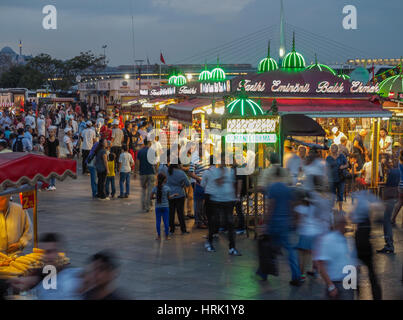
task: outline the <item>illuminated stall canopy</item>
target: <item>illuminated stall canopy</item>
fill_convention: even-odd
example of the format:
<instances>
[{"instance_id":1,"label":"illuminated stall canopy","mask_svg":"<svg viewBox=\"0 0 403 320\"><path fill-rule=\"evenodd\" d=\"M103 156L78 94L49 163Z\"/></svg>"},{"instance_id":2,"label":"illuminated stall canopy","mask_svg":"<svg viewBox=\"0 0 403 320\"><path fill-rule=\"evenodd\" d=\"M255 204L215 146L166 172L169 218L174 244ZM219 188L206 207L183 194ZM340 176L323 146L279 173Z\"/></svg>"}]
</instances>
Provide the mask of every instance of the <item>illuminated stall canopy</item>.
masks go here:
<instances>
[{"instance_id":1,"label":"illuminated stall canopy","mask_svg":"<svg viewBox=\"0 0 403 320\"><path fill-rule=\"evenodd\" d=\"M306 70L317 70L321 72L328 72L335 76L336 76L336 72L333 69L326 65L320 64L318 63L316 53L315 56L315 63L307 67Z\"/></svg>"},{"instance_id":2,"label":"illuminated stall canopy","mask_svg":"<svg viewBox=\"0 0 403 320\"><path fill-rule=\"evenodd\" d=\"M227 133L226 138L227 143L277 143L277 138L278 118L270 118L265 118L241 119L228 119L226 126Z\"/></svg>"},{"instance_id":3,"label":"illuminated stall canopy","mask_svg":"<svg viewBox=\"0 0 403 320\"><path fill-rule=\"evenodd\" d=\"M381 82L379 86L380 89L378 93L380 96L390 98L396 98L400 95L398 93L403 94L403 75L401 72L401 74L394 76L388 78Z\"/></svg>"},{"instance_id":4,"label":"illuminated stall canopy","mask_svg":"<svg viewBox=\"0 0 403 320\"><path fill-rule=\"evenodd\" d=\"M185 76L181 75L177 75L174 84L176 86L182 86L186 85L187 81Z\"/></svg>"},{"instance_id":5,"label":"illuminated stall canopy","mask_svg":"<svg viewBox=\"0 0 403 320\"><path fill-rule=\"evenodd\" d=\"M251 116L255 116L262 115L265 113L264 112L260 105L256 102L248 98L247 94L246 96L244 85L245 83L243 80L241 91L239 95L238 94L238 98L229 103L226 107L228 114L232 115Z\"/></svg>"},{"instance_id":6,"label":"illuminated stall canopy","mask_svg":"<svg viewBox=\"0 0 403 320\"><path fill-rule=\"evenodd\" d=\"M349 80L350 78L350 76L343 73L343 74L338 75L338 77L342 78L344 80Z\"/></svg>"},{"instance_id":7,"label":"illuminated stall canopy","mask_svg":"<svg viewBox=\"0 0 403 320\"><path fill-rule=\"evenodd\" d=\"M207 65L205 65L205 69L199 74L199 81L202 82L206 82L210 81L212 76L211 72L207 70Z\"/></svg>"},{"instance_id":8,"label":"illuminated stall canopy","mask_svg":"<svg viewBox=\"0 0 403 320\"><path fill-rule=\"evenodd\" d=\"M278 69L278 65L276 61L270 56L270 42L269 40L268 49L268 53L267 57L261 60L258 67L258 73L263 73L273 71Z\"/></svg>"},{"instance_id":9,"label":"illuminated stall canopy","mask_svg":"<svg viewBox=\"0 0 403 320\"><path fill-rule=\"evenodd\" d=\"M168 82L169 85L175 85L176 80L177 76L175 75L173 75L169 77Z\"/></svg>"},{"instance_id":10,"label":"illuminated stall canopy","mask_svg":"<svg viewBox=\"0 0 403 320\"><path fill-rule=\"evenodd\" d=\"M292 51L287 54L283 60L282 64L282 68L288 71L292 71L296 72L301 71L306 67L304 58L300 53L296 52L295 47L295 33L293 33L293 44Z\"/></svg>"},{"instance_id":11,"label":"illuminated stall canopy","mask_svg":"<svg viewBox=\"0 0 403 320\"><path fill-rule=\"evenodd\" d=\"M212 70L211 73L211 79L209 79L213 82L224 82L226 79L226 75L224 71L219 65L219 58L217 58L217 67Z\"/></svg>"}]
</instances>

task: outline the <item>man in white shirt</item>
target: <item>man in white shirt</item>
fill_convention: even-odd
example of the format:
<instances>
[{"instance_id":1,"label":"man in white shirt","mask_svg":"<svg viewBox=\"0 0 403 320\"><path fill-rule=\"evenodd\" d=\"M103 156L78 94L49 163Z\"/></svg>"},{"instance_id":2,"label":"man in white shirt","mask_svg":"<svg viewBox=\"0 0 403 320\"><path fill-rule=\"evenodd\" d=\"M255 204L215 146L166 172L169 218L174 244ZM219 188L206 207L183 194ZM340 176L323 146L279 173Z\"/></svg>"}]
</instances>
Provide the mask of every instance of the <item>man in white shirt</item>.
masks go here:
<instances>
[{"instance_id":1,"label":"man in white shirt","mask_svg":"<svg viewBox=\"0 0 403 320\"><path fill-rule=\"evenodd\" d=\"M35 129L36 125L36 121L34 115L33 117L33 112L31 109L28 114L25 118L25 125L29 125L32 129Z\"/></svg>"},{"instance_id":2,"label":"man in white shirt","mask_svg":"<svg viewBox=\"0 0 403 320\"><path fill-rule=\"evenodd\" d=\"M27 151L32 151L33 147L33 142L32 131L33 131L31 127L28 124L25 128L24 138L25 138L29 145L29 147Z\"/></svg>"},{"instance_id":3,"label":"man in white shirt","mask_svg":"<svg viewBox=\"0 0 403 320\"><path fill-rule=\"evenodd\" d=\"M41 136L41 135L45 136L46 134L46 128L45 119L44 115L40 115L39 119L37 121L38 129L37 127L38 131L38 135Z\"/></svg>"},{"instance_id":4,"label":"man in white shirt","mask_svg":"<svg viewBox=\"0 0 403 320\"><path fill-rule=\"evenodd\" d=\"M96 131L99 133L100 128L104 125L105 121L101 112L100 114L99 112L98 117L96 121Z\"/></svg>"},{"instance_id":5,"label":"man in white shirt","mask_svg":"<svg viewBox=\"0 0 403 320\"><path fill-rule=\"evenodd\" d=\"M30 242L32 238L32 225L28 213L17 203L10 202L10 195L0 196L0 252L6 254L11 254L22 251Z\"/></svg>"},{"instance_id":6,"label":"man in white shirt","mask_svg":"<svg viewBox=\"0 0 403 320\"><path fill-rule=\"evenodd\" d=\"M76 120L75 121L74 116L71 120L72 131L72 135L74 135L78 133L78 124Z\"/></svg>"},{"instance_id":7,"label":"man in white shirt","mask_svg":"<svg viewBox=\"0 0 403 320\"><path fill-rule=\"evenodd\" d=\"M64 131L65 135L63 140L66 148L66 154L67 158L72 159L73 157L73 143L71 138L72 134L72 130L70 127L66 127Z\"/></svg>"},{"instance_id":8,"label":"man in white shirt","mask_svg":"<svg viewBox=\"0 0 403 320\"><path fill-rule=\"evenodd\" d=\"M381 128L380 131L380 138L379 145L380 151L379 149L380 154L388 154L386 155L392 156L392 148L393 140L391 136L388 136L388 133L386 129L385 128Z\"/></svg>"},{"instance_id":9,"label":"man in white shirt","mask_svg":"<svg viewBox=\"0 0 403 320\"><path fill-rule=\"evenodd\" d=\"M4 127L9 126L10 126L12 122L10 118L8 116L5 111L2 114L2 116L0 120L0 127L6 128Z\"/></svg>"},{"instance_id":10,"label":"man in white shirt","mask_svg":"<svg viewBox=\"0 0 403 320\"><path fill-rule=\"evenodd\" d=\"M369 155L367 155L365 164L364 164L361 172L366 184L369 185L371 184L372 166L372 163L371 156Z\"/></svg>"},{"instance_id":11,"label":"man in white shirt","mask_svg":"<svg viewBox=\"0 0 403 320\"><path fill-rule=\"evenodd\" d=\"M334 127L333 126L332 131L334 135L333 143L338 144L336 145L340 145L341 143L341 139L342 137L346 137L344 133L340 131L339 130L337 127Z\"/></svg>"},{"instance_id":12,"label":"man in white shirt","mask_svg":"<svg viewBox=\"0 0 403 320\"><path fill-rule=\"evenodd\" d=\"M120 154L119 159L119 165L120 179L119 183L120 189L120 194L118 198L128 198L130 193L130 174L132 170L132 166L134 165L134 161L132 156L131 155L128 151L127 145L123 145L122 150L124 151ZM124 184L126 184L126 191L124 194Z\"/></svg>"},{"instance_id":13,"label":"man in white shirt","mask_svg":"<svg viewBox=\"0 0 403 320\"><path fill-rule=\"evenodd\" d=\"M319 271L327 287L327 299L346 300L354 300L354 291L357 287L357 275L358 271L355 269L355 277L353 276L354 268L357 268L357 262L355 250L350 247L344 234L345 233L346 221L343 215L337 214L335 217L335 226L334 230L321 237L317 243L315 259L318 263ZM345 287L347 281L342 281L350 275L351 277L351 286ZM345 273L347 269L349 272Z\"/></svg>"},{"instance_id":14,"label":"man in white shirt","mask_svg":"<svg viewBox=\"0 0 403 320\"><path fill-rule=\"evenodd\" d=\"M293 184L295 185L298 181L298 176L302 169L302 165L301 160L297 154L295 154L292 148L290 140L286 140L284 144L284 152L285 150L284 159L284 167L288 169L293 180Z\"/></svg>"},{"instance_id":15,"label":"man in white shirt","mask_svg":"<svg viewBox=\"0 0 403 320\"><path fill-rule=\"evenodd\" d=\"M122 148L122 143L124 138L124 134L122 130L119 127L119 120L115 119L112 124L113 124L112 135L112 139L111 152L115 154L116 155L116 159L119 159ZM116 163L116 167L117 169L117 165Z\"/></svg>"},{"instance_id":16,"label":"man in white shirt","mask_svg":"<svg viewBox=\"0 0 403 320\"><path fill-rule=\"evenodd\" d=\"M92 124L92 122L87 120L86 125L86 129L83 130L81 134L82 140L82 165L83 173L84 175L87 171L86 160L93 146L93 145L96 141L96 136L95 131L91 128Z\"/></svg>"}]
</instances>

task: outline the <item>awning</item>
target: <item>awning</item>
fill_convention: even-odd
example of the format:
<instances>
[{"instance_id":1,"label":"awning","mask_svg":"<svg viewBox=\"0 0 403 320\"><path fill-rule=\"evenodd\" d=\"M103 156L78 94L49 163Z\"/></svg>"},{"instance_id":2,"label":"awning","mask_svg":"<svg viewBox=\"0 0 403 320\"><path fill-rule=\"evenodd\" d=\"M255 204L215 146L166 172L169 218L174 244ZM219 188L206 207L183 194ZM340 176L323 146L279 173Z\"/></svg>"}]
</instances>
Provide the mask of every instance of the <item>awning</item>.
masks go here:
<instances>
[{"instance_id":1,"label":"awning","mask_svg":"<svg viewBox=\"0 0 403 320\"><path fill-rule=\"evenodd\" d=\"M73 98L51 98L51 101L54 103L72 103L76 100Z\"/></svg>"},{"instance_id":2,"label":"awning","mask_svg":"<svg viewBox=\"0 0 403 320\"><path fill-rule=\"evenodd\" d=\"M177 104L173 104L168 106L168 116L179 121L190 123L192 123L192 113L195 108L199 107L206 106L212 103L213 102L209 99L201 99L195 98L197 99L189 99Z\"/></svg>"},{"instance_id":3,"label":"awning","mask_svg":"<svg viewBox=\"0 0 403 320\"><path fill-rule=\"evenodd\" d=\"M0 153L0 192L8 188L17 188L25 184L33 186L39 181L49 182L51 178L55 178L59 180L63 180L68 176L75 178L77 177L76 162L75 160L66 160L29 153L18 152Z\"/></svg>"},{"instance_id":4,"label":"awning","mask_svg":"<svg viewBox=\"0 0 403 320\"><path fill-rule=\"evenodd\" d=\"M373 103L368 100L358 99L308 99L299 98L295 99L291 98L280 98L276 100L279 114L303 114L312 117L332 118L357 117L377 118L380 117L391 117L392 113L384 109L378 104ZM263 109L268 110L271 106L274 98L263 98L261 101Z\"/></svg>"},{"instance_id":5,"label":"awning","mask_svg":"<svg viewBox=\"0 0 403 320\"><path fill-rule=\"evenodd\" d=\"M309 117L301 114L287 114L282 117L282 124L283 132L284 136L324 136L327 134L324 130L316 121Z\"/></svg>"}]
</instances>

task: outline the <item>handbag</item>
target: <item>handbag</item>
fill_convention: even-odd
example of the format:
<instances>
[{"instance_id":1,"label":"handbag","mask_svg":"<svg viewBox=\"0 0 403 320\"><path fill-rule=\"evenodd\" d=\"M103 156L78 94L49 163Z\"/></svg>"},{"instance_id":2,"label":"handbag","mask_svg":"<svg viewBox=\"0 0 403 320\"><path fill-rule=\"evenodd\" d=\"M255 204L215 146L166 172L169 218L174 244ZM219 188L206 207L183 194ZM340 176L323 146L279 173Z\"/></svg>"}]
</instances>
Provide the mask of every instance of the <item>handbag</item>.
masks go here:
<instances>
[{"instance_id":1,"label":"handbag","mask_svg":"<svg viewBox=\"0 0 403 320\"><path fill-rule=\"evenodd\" d=\"M279 247L275 245L270 235L265 234L260 236L258 240L258 246L259 266L259 270L264 274L277 276L279 275L279 271L277 255L279 254Z\"/></svg>"}]
</instances>

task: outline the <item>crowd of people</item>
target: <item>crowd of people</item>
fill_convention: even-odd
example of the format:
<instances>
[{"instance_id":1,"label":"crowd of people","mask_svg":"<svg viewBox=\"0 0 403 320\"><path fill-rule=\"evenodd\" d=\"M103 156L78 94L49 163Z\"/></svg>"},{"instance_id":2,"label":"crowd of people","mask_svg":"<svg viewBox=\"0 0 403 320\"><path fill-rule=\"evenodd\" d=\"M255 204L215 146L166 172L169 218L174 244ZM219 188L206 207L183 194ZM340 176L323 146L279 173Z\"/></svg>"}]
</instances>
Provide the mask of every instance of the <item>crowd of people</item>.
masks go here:
<instances>
[{"instance_id":1,"label":"crowd of people","mask_svg":"<svg viewBox=\"0 0 403 320\"><path fill-rule=\"evenodd\" d=\"M267 280L268 275L278 275L277 258L281 248L287 251L291 275L290 285L301 286L308 275L314 277L321 276L327 287L326 294L329 299L353 299L354 290L343 287L344 267L364 265L368 268L374 299L382 299L382 294L374 268L370 235L373 210L383 210L385 246L376 252L389 254L394 252L392 227L403 203L403 152L398 145L393 145L386 129L382 129L379 142L381 162L379 176L383 192L380 201L370 190L372 165L370 153L365 147L364 140L368 132L363 128L350 144L344 134L336 127L332 129L333 138L326 152L314 146L293 145L289 139L284 142L283 168L277 153L271 153L268 157L269 167L252 175L258 175L256 188L265 196L265 205L262 223L259 228L259 267L256 273L262 280ZM105 200L114 199L117 195L115 177L119 177L119 199L129 198L131 180L140 178L142 210L147 213L155 206L156 239L161 240L161 220L164 225L163 233L165 241L171 239L179 225L182 236L189 233L186 220L194 218L194 228L207 229L205 250L212 253L216 251L215 239L225 232L228 239L228 255L242 256L236 245L236 236L245 233L244 201L249 192L247 185L248 176L241 173L250 157L246 150L241 150L242 158L227 166L224 154L218 165L208 151L211 140L203 146L201 142L190 141L179 146L179 153L186 152L190 162L171 161L169 149L167 153L167 163L151 163L148 156L150 149L159 157L162 149L157 139L151 139L149 133L153 128L153 123L144 118L124 122L122 117L117 111L110 115L99 109L84 113L78 104L76 108L61 106L54 111L49 111L46 107L36 111L31 110L17 118L4 111L0 117L0 152L33 151L60 158L62 151L67 158L81 157L82 175L90 175L91 194L94 199ZM98 272L110 280L114 279L115 265L107 254L100 253L92 258L90 268L94 273ZM349 243L352 238L345 236L347 224L354 224L355 244ZM352 199L353 205L348 213L342 208L348 194ZM85 296L99 297L103 293L81 288ZM44 242L58 243L57 237L48 235ZM26 287L28 282L20 280L14 286ZM55 190L55 184L53 179L46 190ZM92 276L92 281L101 281L101 276ZM298 235L298 244L292 241L294 235ZM63 143L58 142L63 133ZM84 276L84 283L91 282Z\"/></svg>"}]
</instances>

